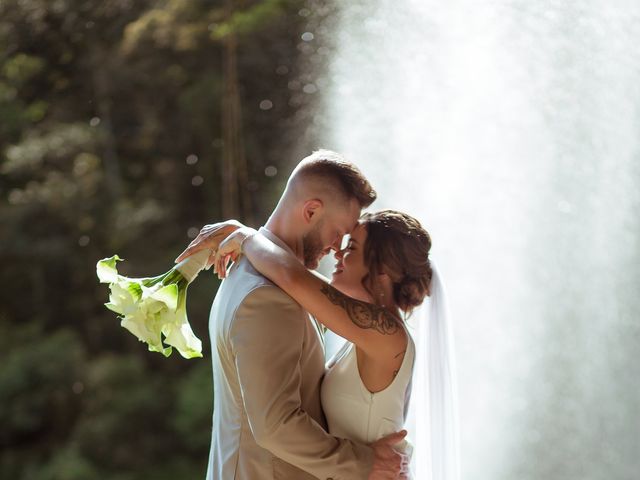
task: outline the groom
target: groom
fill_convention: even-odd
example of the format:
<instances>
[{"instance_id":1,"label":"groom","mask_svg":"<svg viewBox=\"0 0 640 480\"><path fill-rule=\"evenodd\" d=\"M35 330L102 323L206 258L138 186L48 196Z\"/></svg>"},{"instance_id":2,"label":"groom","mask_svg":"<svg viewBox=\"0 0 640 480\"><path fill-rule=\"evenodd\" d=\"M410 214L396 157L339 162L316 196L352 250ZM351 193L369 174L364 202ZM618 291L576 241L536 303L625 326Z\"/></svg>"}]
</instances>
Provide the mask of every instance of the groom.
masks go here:
<instances>
[{"instance_id":1,"label":"groom","mask_svg":"<svg viewBox=\"0 0 640 480\"><path fill-rule=\"evenodd\" d=\"M368 446L329 435L320 400L320 389L325 364L322 328L294 300L256 271L246 259L241 258L218 289L211 311L209 326L212 347L214 386L214 407L212 440L206 480L339 480L375 480L405 478L399 474L403 456L393 450L392 445L402 439L397 433ZM333 152L321 150L304 159L292 173L280 201L261 232L277 244L293 253L307 268L316 269L320 258L333 249L339 249L342 238L356 225L361 211L375 200L376 193L358 168Z\"/></svg>"}]
</instances>

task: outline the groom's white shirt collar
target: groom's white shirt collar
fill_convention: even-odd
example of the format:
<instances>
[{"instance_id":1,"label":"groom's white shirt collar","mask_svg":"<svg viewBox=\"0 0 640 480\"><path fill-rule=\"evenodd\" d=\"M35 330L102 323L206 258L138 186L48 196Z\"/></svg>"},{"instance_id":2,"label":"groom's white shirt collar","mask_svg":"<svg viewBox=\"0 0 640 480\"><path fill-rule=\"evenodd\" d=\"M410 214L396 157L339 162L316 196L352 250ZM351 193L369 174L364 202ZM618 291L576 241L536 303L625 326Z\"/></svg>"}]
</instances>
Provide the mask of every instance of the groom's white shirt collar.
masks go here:
<instances>
[{"instance_id":1,"label":"groom's white shirt collar","mask_svg":"<svg viewBox=\"0 0 640 480\"><path fill-rule=\"evenodd\" d=\"M284 249L293 255L297 258L297 256L295 253L286 243L273 233L263 226L259 228L259 232L266 237L271 241L277 245Z\"/></svg>"},{"instance_id":2,"label":"groom's white shirt collar","mask_svg":"<svg viewBox=\"0 0 640 480\"><path fill-rule=\"evenodd\" d=\"M286 243L265 227L261 227L258 232L267 237L271 241L282 248L289 252L297 258L294 252ZM319 336L321 343L325 349L325 341L322 328L318 322L313 316L309 315L309 317L313 322Z\"/></svg>"}]
</instances>

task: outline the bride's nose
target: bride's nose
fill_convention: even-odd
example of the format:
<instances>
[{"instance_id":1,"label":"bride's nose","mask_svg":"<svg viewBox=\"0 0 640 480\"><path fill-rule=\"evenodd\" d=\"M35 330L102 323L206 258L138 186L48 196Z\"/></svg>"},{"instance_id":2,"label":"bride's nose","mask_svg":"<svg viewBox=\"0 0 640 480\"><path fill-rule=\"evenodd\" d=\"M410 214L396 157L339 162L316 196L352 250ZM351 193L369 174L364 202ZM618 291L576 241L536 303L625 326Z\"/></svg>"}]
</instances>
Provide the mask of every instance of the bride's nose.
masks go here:
<instances>
[{"instance_id":1,"label":"bride's nose","mask_svg":"<svg viewBox=\"0 0 640 480\"><path fill-rule=\"evenodd\" d=\"M340 249L336 249L334 255L337 260L341 260L343 258L343 254L344 250Z\"/></svg>"}]
</instances>

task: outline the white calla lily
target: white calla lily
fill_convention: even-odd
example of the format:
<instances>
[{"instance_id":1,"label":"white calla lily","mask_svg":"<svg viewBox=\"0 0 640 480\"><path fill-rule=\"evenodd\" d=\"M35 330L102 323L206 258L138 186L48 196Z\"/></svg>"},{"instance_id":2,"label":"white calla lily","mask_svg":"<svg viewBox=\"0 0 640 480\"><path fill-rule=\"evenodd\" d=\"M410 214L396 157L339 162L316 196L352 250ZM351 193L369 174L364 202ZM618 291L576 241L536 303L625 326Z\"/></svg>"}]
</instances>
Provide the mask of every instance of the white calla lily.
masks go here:
<instances>
[{"instance_id":1,"label":"white calla lily","mask_svg":"<svg viewBox=\"0 0 640 480\"><path fill-rule=\"evenodd\" d=\"M188 321L186 309L186 295L188 286L205 264L211 252L207 250L193 255L162 275L148 278L128 278L118 274L116 264L120 259L117 255L100 260L96 267L97 275L101 283L108 283L110 288L109 302L104 305L120 316L122 326L147 345L150 351L157 351L168 357L175 347L184 358L202 357L202 343L195 335Z\"/></svg>"},{"instance_id":2,"label":"white calla lily","mask_svg":"<svg viewBox=\"0 0 640 480\"><path fill-rule=\"evenodd\" d=\"M184 358L202 357L202 342L195 335L187 319L186 309L186 305L182 305L175 312L167 310L161 314L163 318L163 327L162 331L165 336L165 343L176 348Z\"/></svg>"}]
</instances>

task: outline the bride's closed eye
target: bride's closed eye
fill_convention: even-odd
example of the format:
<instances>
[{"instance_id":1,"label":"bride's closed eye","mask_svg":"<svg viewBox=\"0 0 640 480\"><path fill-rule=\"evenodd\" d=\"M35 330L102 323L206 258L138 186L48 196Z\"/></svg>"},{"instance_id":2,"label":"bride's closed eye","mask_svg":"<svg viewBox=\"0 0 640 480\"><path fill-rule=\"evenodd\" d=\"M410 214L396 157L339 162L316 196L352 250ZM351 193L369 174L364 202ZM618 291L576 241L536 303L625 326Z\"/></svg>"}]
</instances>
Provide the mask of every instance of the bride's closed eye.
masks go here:
<instances>
[{"instance_id":1,"label":"bride's closed eye","mask_svg":"<svg viewBox=\"0 0 640 480\"><path fill-rule=\"evenodd\" d=\"M351 237L347 243L346 248L348 250L355 250L358 244L358 242L354 239L352 238Z\"/></svg>"}]
</instances>

